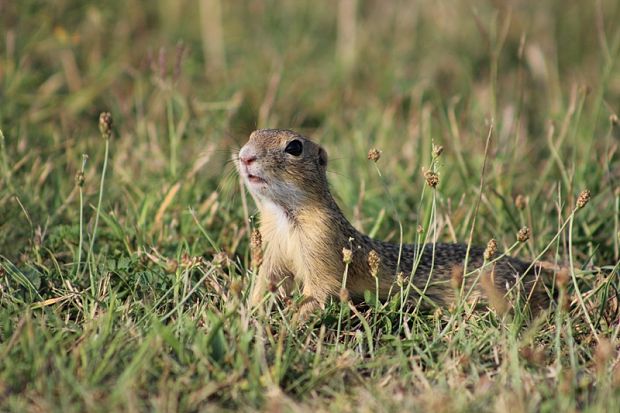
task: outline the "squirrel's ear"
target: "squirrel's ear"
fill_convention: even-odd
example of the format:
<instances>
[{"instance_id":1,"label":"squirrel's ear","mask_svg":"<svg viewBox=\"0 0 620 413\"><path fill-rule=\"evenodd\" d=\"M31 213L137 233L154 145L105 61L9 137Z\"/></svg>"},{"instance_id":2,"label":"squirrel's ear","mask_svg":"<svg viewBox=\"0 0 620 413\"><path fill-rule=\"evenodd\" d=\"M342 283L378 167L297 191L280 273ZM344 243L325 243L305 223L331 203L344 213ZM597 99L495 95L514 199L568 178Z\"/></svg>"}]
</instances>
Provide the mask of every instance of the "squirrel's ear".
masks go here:
<instances>
[{"instance_id":1,"label":"squirrel's ear","mask_svg":"<svg viewBox=\"0 0 620 413\"><path fill-rule=\"evenodd\" d=\"M321 147L319 147L318 156L318 161L320 166L326 169L328 157L326 151Z\"/></svg>"}]
</instances>

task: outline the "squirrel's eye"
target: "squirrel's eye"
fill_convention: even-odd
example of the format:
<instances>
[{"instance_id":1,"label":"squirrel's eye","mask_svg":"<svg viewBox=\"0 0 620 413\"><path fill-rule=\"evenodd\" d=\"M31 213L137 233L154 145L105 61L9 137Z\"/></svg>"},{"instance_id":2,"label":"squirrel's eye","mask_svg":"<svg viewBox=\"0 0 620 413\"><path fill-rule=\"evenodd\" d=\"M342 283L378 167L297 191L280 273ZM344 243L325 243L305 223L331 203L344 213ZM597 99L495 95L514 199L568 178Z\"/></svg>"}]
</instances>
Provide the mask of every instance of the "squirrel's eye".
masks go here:
<instances>
[{"instance_id":1,"label":"squirrel's eye","mask_svg":"<svg viewBox=\"0 0 620 413\"><path fill-rule=\"evenodd\" d=\"M293 141L289 142L285 149L285 152L294 156L298 156L301 155L303 148L302 142L298 140L291 140Z\"/></svg>"}]
</instances>

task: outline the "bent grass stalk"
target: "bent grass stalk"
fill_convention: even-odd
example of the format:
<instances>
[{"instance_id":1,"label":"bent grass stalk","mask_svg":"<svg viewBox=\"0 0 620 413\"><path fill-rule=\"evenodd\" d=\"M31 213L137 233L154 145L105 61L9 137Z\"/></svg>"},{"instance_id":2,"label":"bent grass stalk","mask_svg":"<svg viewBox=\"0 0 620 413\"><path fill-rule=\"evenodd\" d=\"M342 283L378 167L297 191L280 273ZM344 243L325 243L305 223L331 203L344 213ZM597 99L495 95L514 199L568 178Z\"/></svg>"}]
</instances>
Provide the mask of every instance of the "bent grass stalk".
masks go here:
<instances>
[{"instance_id":1,"label":"bent grass stalk","mask_svg":"<svg viewBox=\"0 0 620 413\"><path fill-rule=\"evenodd\" d=\"M344 297L341 297L341 303L338 321L337 328L337 343L341 342L340 341L341 334L342 320L344 312L345 304L342 299ZM343 275L341 291L346 291L348 272L350 261L345 259L345 267ZM354 251L351 245L350 246L350 251Z\"/></svg>"},{"instance_id":2,"label":"bent grass stalk","mask_svg":"<svg viewBox=\"0 0 620 413\"><path fill-rule=\"evenodd\" d=\"M11 171L8 165L8 160L6 154L5 136L0 128L0 164L1 162L3 176L7 186L13 193L14 189L11 180Z\"/></svg>"},{"instance_id":3,"label":"bent grass stalk","mask_svg":"<svg viewBox=\"0 0 620 413\"><path fill-rule=\"evenodd\" d=\"M403 230L402 221L399 214L393 199L386 182L382 174L375 161L374 165L377 173L379 177L384 191L390 203L390 206L394 212L399 228L399 246L396 270L396 277L400 269L400 262L402 257L403 241ZM403 326L402 325L403 321L403 311L406 300L407 299L401 295L401 299L399 315L399 325ZM408 295L410 288L411 283L412 275L414 271L412 269L412 273L409 278L409 285L405 295ZM377 295L378 293L378 279L377 281ZM377 298L378 301L378 295Z\"/></svg>"},{"instance_id":4,"label":"bent grass stalk","mask_svg":"<svg viewBox=\"0 0 620 413\"><path fill-rule=\"evenodd\" d=\"M166 105L168 125L169 138L170 152L170 172L172 177L176 177L177 169L177 131L174 122L174 116L172 104L172 97L169 97Z\"/></svg>"},{"instance_id":5,"label":"bent grass stalk","mask_svg":"<svg viewBox=\"0 0 620 413\"><path fill-rule=\"evenodd\" d=\"M379 177L384 190L390 203L391 208L394 212L399 228L399 251L397 261L397 272L399 271L400 263L402 257L403 237L403 230L402 221L399 214L398 210L391 195L386 182L381 172L376 163L374 163L375 168Z\"/></svg>"},{"instance_id":6,"label":"bent grass stalk","mask_svg":"<svg viewBox=\"0 0 620 413\"><path fill-rule=\"evenodd\" d=\"M468 239L465 257L463 264L463 277L459 293L459 297L462 297L465 289L465 282L467 275L467 269L470 251L473 240L473 235L477 216L479 212L479 208L482 196L482 192L485 180L485 174L491 137L492 137L494 126L494 121L491 120L485 144L484 154L478 191L478 195L474 209L470 231ZM457 315L462 313L465 301L459 298L457 304L457 308L451 315L449 321L439 335L439 337L443 337L451 329L453 324L457 321ZM435 344L438 339L437 339L432 343Z\"/></svg>"},{"instance_id":7,"label":"bent grass stalk","mask_svg":"<svg viewBox=\"0 0 620 413\"><path fill-rule=\"evenodd\" d=\"M572 241L573 227L574 215L578 208L575 208L572 212L569 218L568 240L569 258L570 272L573 283L575 290L576 295L582 310L585 318L597 342L599 341L599 337L597 332L592 322L584 301L580 290L578 284L576 277L574 266L572 247Z\"/></svg>"},{"instance_id":8,"label":"bent grass stalk","mask_svg":"<svg viewBox=\"0 0 620 413\"><path fill-rule=\"evenodd\" d=\"M433 234L431 258L431 267L424 288L420 294L421 298L416 305L414 312L416 315L420 309L422 301L422 297L425 297L429 286L430 286L435 264L436 246L437 231L436 208L436 199L437 191L434 187L432 191L431 210L428 227L430 229L432 223L433 225ZM418 258L415 266L416 270L420 262L428 236L429 231L426 231L428 235L426 235L420 251L417 256ZM415 272L413 269L410 278L411 280L413 277Z\"/></svg>"}]
</instances>

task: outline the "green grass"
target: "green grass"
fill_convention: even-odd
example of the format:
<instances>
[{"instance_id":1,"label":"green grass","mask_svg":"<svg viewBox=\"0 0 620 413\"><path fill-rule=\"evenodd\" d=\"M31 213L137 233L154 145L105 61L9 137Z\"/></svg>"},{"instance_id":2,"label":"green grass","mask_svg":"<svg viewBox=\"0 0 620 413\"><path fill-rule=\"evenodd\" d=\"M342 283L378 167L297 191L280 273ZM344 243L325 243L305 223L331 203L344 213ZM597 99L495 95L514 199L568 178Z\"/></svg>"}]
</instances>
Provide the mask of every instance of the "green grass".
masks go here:
<instances>
[{"instance_id":1,"label":"green grass","mask_svg":"<svg viewBox=\"0 0 620 413\"><path fill-rule=\"evenodd\" d=\"M620 127L616 118L620 109L620 5L617 1L569 2L559 0L504 2L358 1L355 15L343 7L340 21L337 2L216 1L142 2L0 1L0 356L0 411L197 411L201 410L334 411L616 411L620 405L619 312ZM331 186L342 208L358 229L398 242L401 224L404 240L468 241L483 245L493 237L504 251L514 245L519 228L530 227L531 239L512 248L511 255L575 266L560 297L571 304L529 321L518 308L503 317L491 309L475 312L465 306L430 313L401 307L399 300L356 308L336 301L300 331L291 327L293 308L270 299L269 315L251 315L245 303L252 277L248 229L238 180L228 159L256 127L291 127L320 141L328 149ZM99 135L97 118L102 111L112 112L115 132L108 142ZM422 170L433 166L441 181L436 191L426 187ZM587 187L593 196L585 208L575 210L577 195ZM383 152L376 166L365 157L372 146ZM488 131L492 130L483 183L481 174ZM445 147L437 162L432 160L432 144ZM517 194L528 200L523 210L515 205ZM83 170L83 187L74 178Z\"/></svg>"}]
</instances>

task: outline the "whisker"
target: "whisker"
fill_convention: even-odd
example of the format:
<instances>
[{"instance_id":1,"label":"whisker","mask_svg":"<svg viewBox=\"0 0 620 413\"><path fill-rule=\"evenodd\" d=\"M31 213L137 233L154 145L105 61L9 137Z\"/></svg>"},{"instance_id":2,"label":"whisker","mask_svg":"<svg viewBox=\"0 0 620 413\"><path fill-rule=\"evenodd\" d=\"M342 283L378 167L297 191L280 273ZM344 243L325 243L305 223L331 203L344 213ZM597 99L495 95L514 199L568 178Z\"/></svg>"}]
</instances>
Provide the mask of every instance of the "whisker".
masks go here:
<instances>
[{"instance_id":1,"label":"whisker","mask_svg":"<svg viewBox=\"0 0 620 413\"><path fill-rule=\"evenodd\" d=\"M336 162L340 162L346 160L353 161L357 159L358 158L353 156L349 156L347 157L330 157L329 159L329 163Z\"/></svg>"},{"instance_id":2,"label":"whisker","mask_svg":"<svg viewBox=\"0 0 620 413\"><path fill-rule=\"evenodd\" d=\"M327 170L326 172L331 175L337 175L337 176L347 180L348 181L352 181L352 179L350 176L343 173L332 170Z\"/></svg>"},{"instance_id":3,"label":"whisker","mask_svg":"<svg viewBox=\"0 0 620 413\"><path fill-rule=\"evenodd\" d=\"M225 170L219 184L218 183L217 190L224 196L230 194L234 192L238 186L234 184L236 176L237 176L236 169L228 167L227 168L225 164Z\"/></svg>"}]
</instances>

